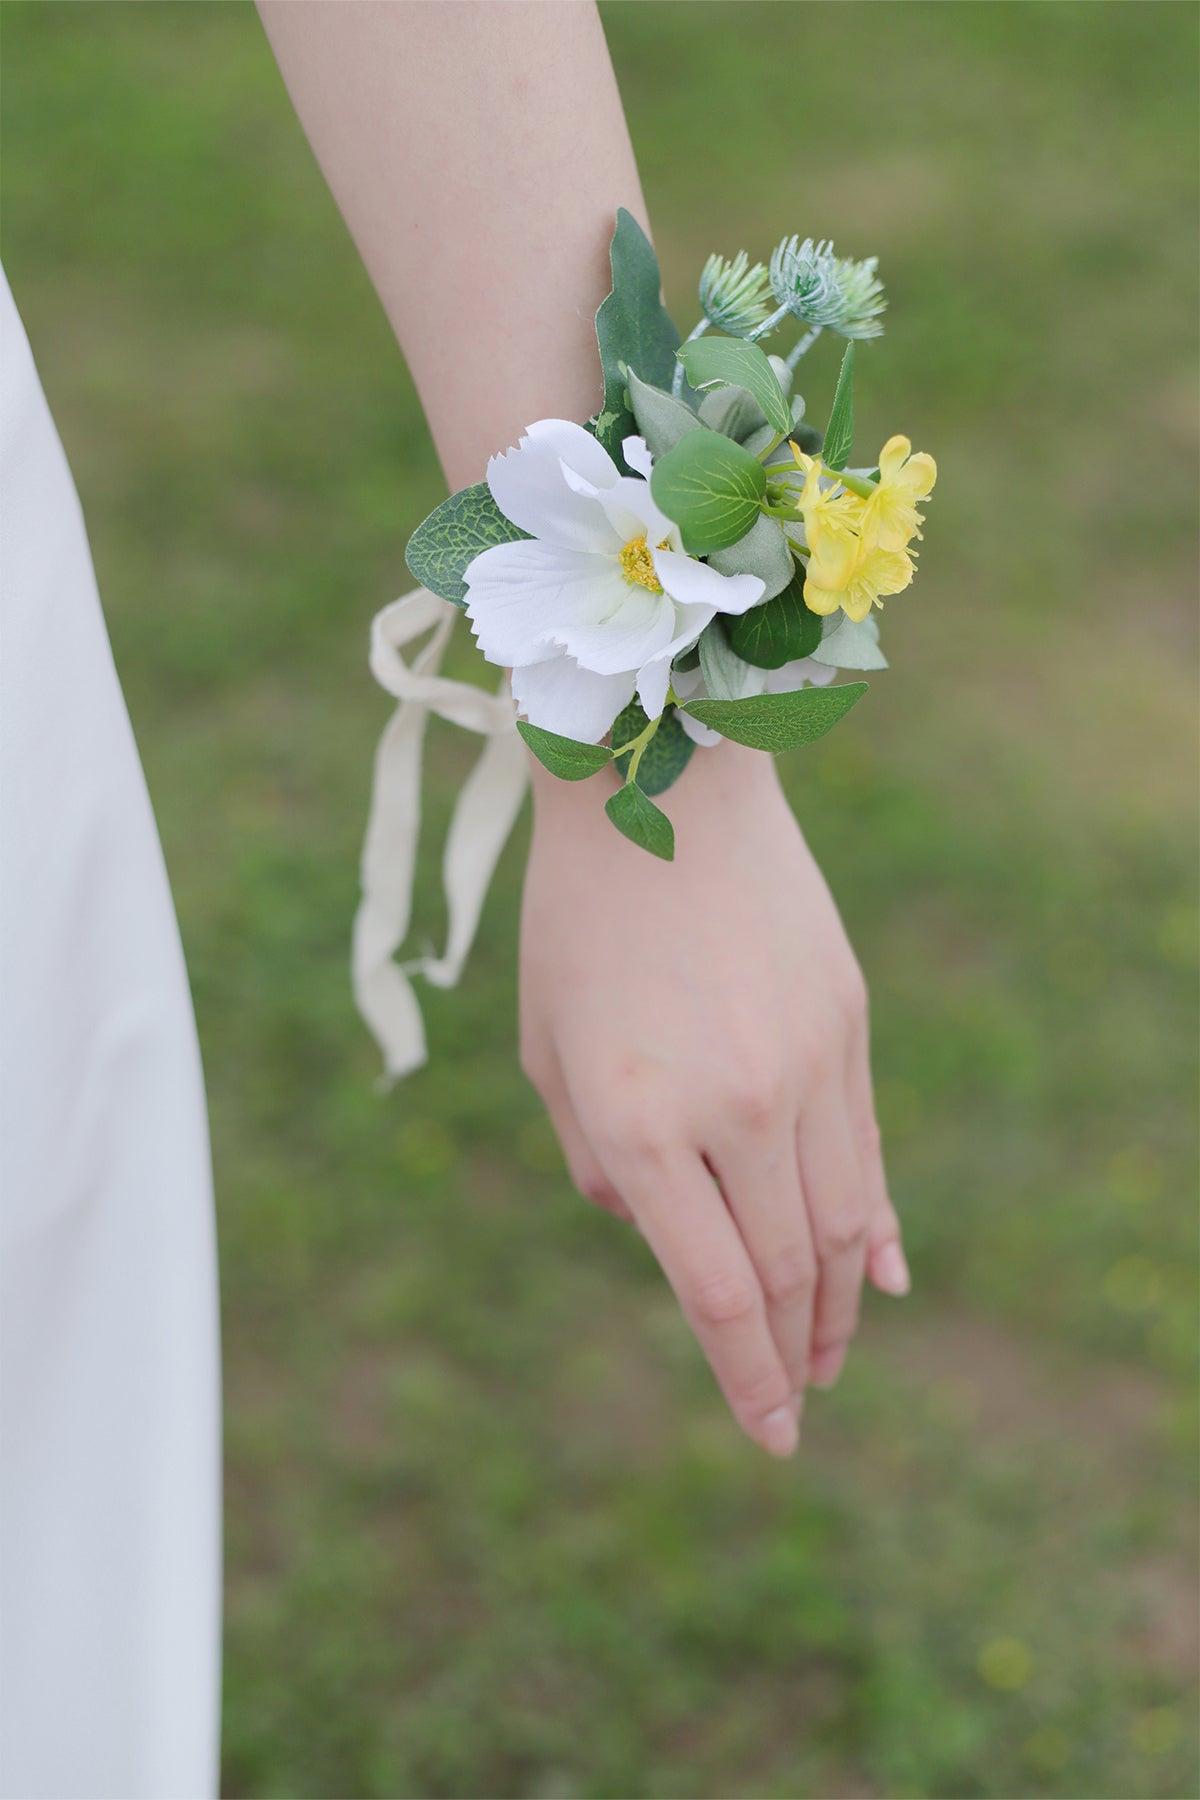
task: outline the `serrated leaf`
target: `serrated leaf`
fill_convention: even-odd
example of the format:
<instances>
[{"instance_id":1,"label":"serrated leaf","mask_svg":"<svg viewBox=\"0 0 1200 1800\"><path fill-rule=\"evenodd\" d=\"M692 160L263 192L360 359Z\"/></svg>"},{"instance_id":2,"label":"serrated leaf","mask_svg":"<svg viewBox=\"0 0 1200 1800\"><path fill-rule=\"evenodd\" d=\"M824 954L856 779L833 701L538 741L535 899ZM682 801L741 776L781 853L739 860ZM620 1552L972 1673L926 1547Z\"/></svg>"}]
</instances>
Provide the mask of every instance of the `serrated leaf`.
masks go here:
<instances>
[{"instance_id":1,"label":"serrated leaf","mask_svg":"<svg viewBox=\"0 0 1200 1800\"><path fill-rule=\"evenodd\" d=\"M627 370L656 387L670 388L680 336L663 305L659 264L652 246L634 217L623 207L618 210L610 251L613 288L596 313L596 332L604 379L604 407L596 422L596 437L620 465L622 441L634 431L634 416L626 401Z\"/></svg>"},{"instance_id":2,"label":"serrated leaf","mask_svg":"<svg viewBox=\"0 0 1200 1800\"><path fill-rule=\"evenodd\" d=\"M653 466L650 491L661 510L679 526L685 548L698 556L729 545L746 535L758 517L766 483L762 465L733 441L709 429L687 434Z\"/></svg>"},{"instance_id":3,"label":"serrated leaf","mask_svg":"<svg viewBox=\"0 0 1200 1800\"><path fill-rule=\"evenodd\" d=\"M560 779L571 781L586 779L596 773L612 760L612 752L606 746L583 743L519 720L517 730L529 749L546 768Z\"/></svg>"},{"instance_id":4,"label":"serrated leaf","mask_svg":"<svg viewBox=\"0 0 1200 1800\"><path fill-rule=\"evenodd\" d=\"M740 386L750 393L777 434L787 434L792 424L789 402L767 355L757 345L733 338L706 336L691 340L677 352L689 381L697 390L715 386Z\"/></svg>"},{"instance_id":5,"label":"serrated leaf","mask_svg":"<svg viewBox=\"0 0 1200 1800\"><path fill-rule=\"evenodd\" d=\"M843 357L829 421L824 436L824 460L828 468L836 470L845 468L852 450L854 426L853 401L853 386L855 341L850 339Z\"/></svg>"},{"instance_id":6,"label":"serrated leaf","mask_svg":"<svg viewBox=\"0 0 1200 1800\"><path fill-rule=\"evenodd\" d=\"M610 819L622 833L634 843L666 861L673 861L675 848L674 830L670 820L635 784L627 783L606 801L605 810Z\"/></svg>"},{"instance_id":7,"label":"serrated leaf","mask_svg":"<svg viewBox=\"0 0 1200 1800\"><path fill-rule=\"evenodd\" d=\"M789 662L810 656L820 645L822 638L822 619L807 608L803 599L804 574L796 573L781 592L742 615L727 619L726 628L732 649L744 660L759 668L776 669Z\"/></svg>"},{"instance_id":8,"label":"serrated leaf","mask_svg":"<svg viewBox=\"0 0 1200 1800\"><path fill-rule=\"evenodd\" d=\"M714 390L700 398L697 415L705 426L740 443L752 434L763 429L769 429L765 416L751 394L742 387L727 387Z\"/></svg>"},{"instance_id":9,"label":"serrated leaf","mask_svg":"<svg viewBox=\"0 0 1200 1800\"><path fill-rule=\"evenodd\" d=\"M700 421L688 406L668 393L645 382L631 370L628 377L628 393L637 427L653 456L662 456L690 431L701 429Z\"/></svg>"},{"instance_id":10,"label":"serrated leaf","mask_svg":"<svg viewBox=\"0 0 1200 1800\"><path fill-rule=\"evenodd\" d=\"M871 615L856 623L841 612L826 620L826 631L819 646L811 653L814 660L831 667L865 671L886 669L889 665L879 645L879 627Z\"/></svg>"},{"instance_id":11,"label":"serrated leaf","mask_svg":"<svg viewBox=\"0 0 1200 1800\"><path fill-rule=\"evenodd\" d=\"M784 589L792 579L795 565L780 521L761 513L747 534L733 545L711 552L708 557L709 565L725 575L747 573L759 577L764 583L764 599L770 599Z\"/></svg>"},{"instance_id":12,"label":"serrated leaf","mask_svg":"<svg viewBox=\"0 0 1200 1800\"><path fill-rule=\"evenodd\" d=\"M699 700L686 702L684 710L732 741L776 753L815 741L835 725L866 691L867 684L862 682L822 688L803 688L790 693L757 695L737 700Z\"/></svg>"},{"instance_id":13,"label":"serrated leaf","mask_svg":"<svg viewBox=\"0 0 1200 1800\"><path fill-rule=\"evenodd\" d=\"M656 795L670 788L686 766L695 748L694 742L682 728L674 706L665 711L657 730L647 743L639 761L637 784L647 795ZM615 749L615 766L622 778L626 778L631 755L620 753L619 745L631 742L648 725L647 715L635 699L618 717L613 726L612 739Z\"/></svg>"},{"instance_id":14,"label":"serrated leaf","mask_svg":"<svg viewBox=\"0 0 1200 1800\"><path fill-rule=\"evenodd\" d=\"M415 530L406 546L405 561L418 584L461 607L466 600L463 573L475 556L494 545L524 540L530 535L514 525L501 513L485 483L477 483L456 493L440 504Z\"/></svg>"}]
</instances>

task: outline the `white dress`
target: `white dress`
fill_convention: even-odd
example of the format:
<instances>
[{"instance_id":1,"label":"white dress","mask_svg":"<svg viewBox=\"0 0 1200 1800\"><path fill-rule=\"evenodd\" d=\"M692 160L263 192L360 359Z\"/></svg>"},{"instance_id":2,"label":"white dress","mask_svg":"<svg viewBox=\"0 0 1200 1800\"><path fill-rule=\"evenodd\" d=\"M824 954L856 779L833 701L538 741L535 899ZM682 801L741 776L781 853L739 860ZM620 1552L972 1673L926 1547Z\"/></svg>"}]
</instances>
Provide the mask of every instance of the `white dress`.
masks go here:
<instances>
[{"instance_id":1,"label":"white dress","mask_svg":"<svg viewBox=\"0 0 1200 1800\"><path fill-rule=\"evenodd\" d=\"M219 1400L215 1271L208 1146L199 1059L182 956L154 821L108 644L78 500L9 290L0 276L0 1415L0 1791L15 1798L192 1800L216 1790L219 1616Z\"/></svg>"}]
</instances>

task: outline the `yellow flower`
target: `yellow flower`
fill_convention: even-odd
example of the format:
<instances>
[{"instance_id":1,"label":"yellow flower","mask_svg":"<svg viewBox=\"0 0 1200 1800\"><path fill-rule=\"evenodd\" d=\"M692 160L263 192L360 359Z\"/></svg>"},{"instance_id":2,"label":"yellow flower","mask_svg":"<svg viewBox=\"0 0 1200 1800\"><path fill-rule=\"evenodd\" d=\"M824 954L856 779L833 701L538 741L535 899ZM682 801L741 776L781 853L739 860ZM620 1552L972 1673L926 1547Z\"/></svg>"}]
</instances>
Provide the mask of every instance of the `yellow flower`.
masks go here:
<instances>
[{"instance_id":1,"label":"yellow flower","mask_svg":"<svg viewBox=\"0 0 1200 1800\"><path fill-rule=\"evenodd\" d=\"M834 485L820 486L823 478L832 484L837 482L837 472L827 470L819 459L807 455L793 441L790 445L794 459L805 475L803 486L795 503L803 518L809 545L813 548L826 533L841 539L857 534L864 502L855 495Z\"/></svg>"},{"instance_id":2,"label":"yellow flower","mask_svg":"<svg viewBox=\"0 0 1200 1800\"><path fill-rule=\"evenodd\" d=\"M884 446L879 459L880 478L867 495L846 489L841 475L792 445L794 459L806 477L796 503L805 525L809 559L803 598L810 610L826 616L842 608L851 619L859 623L884 596L901 592L913 580L914 566L908 547L924 521L915 504L931 492L937 476L933 458L923 453L912 454L910 440L896 435Z\"/></svg>"},{"instance_id":3,"label":"yellow flower","mask_svg":"<svg viewBox=\"0 0 1200 1800\"><path fill-rule=\"evenodd\" d=\"M914 570L911 558L902 551L884 550L860 536L840 537L824 532L810 555L803 596L808 609L825 617L841 607L852 621L862 622L881 598L904 590L912 581Z\"/></svg>"},{"instance_id":4,"label":"yellow flower","mask_svg":"<svg viewBox=\"0 0 1200 1800\"><path fill-rule=\"evenodd\" d=\"M924 452L913 454L910 439L896 434L884 445L879 458L879 480L870 497L863 502L861 531L884 551L904 551L913 537L920 538L923 516L917 509L917 502L927 498L935 486L937 471L933 457Z\"/></svg>"}]
</instances>

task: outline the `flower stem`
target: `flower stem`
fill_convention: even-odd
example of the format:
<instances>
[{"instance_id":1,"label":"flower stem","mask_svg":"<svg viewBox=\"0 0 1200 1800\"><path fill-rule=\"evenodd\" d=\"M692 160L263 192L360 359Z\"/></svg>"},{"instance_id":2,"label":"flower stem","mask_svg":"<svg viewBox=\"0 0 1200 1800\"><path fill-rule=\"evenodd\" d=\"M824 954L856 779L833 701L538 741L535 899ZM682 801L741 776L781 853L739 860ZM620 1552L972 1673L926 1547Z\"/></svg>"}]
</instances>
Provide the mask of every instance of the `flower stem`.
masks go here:
<instances>
[{"instance_id":1,"label":"flower stem","mask_svg":"<svg viewBox=\"0 0 1200 1800\"><path fill-rule=\"evenodd\" d=\"M634 782L644 751L659 727L662 715L650 721L635 738L614 749L614 757L628 756L630 760L625 775L626 784Z\"/></svg>"},{"instance_id":2,"label":"flower stem","mask_svg":"<svg viewBox=\"0 0 1200 1800\"><path fill-rule=\"evenodd\" d=\"M677 398L681 396L684 377L684 364L677 357L672 382L672 395ZM685 343L689 343L698 338L706 332L709 322L708 317L702 317L689 333Z\"/></svg>"},{"instance_id":3,"label":"flower stem","mask_svg":"<svg viewBox=\"0 0 1200 1800\"><path fill-rule=\"evenodd\" d=\"M876 484L856 475L851 474L844 470L835 470L826 468L826 473L850 491L864 499L869 499L876 490Z\"/></svg>"},{"instance_id":4,"label":"flower stem","mask_svg":"<svg viewBox=\"0 0 1200 1800\"><path fill-rule=\"evenodd\" d=\"M822 333L822 327L818 325L811 328L806 334L801 337L785 359L790 369L794 370L799 360L805 355Z\"/></svg>"},{"instance_id":5,"label":"flower stem","mask_svg":"<svg viewBox=\"0 0 1200 1800\"><path fill-rule=\"evenodd\" d=\"M790 313L790 307L784 303L761 324L748 334L747 341L755 343L767 336L777 328Z\"/></svg>"}]
</instances>

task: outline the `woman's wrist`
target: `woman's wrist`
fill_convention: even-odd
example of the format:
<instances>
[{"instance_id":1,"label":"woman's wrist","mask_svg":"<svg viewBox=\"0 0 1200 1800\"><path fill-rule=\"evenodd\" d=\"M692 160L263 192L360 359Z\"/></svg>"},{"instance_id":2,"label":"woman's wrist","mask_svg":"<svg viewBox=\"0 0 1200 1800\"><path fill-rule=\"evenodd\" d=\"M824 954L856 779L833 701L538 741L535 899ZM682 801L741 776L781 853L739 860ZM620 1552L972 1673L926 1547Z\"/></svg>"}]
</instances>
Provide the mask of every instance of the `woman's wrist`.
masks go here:
<instances>
[{"instance_id":1,"label":"woman's wrist","mask_svg":"<svg viewBox=\"0 0 1200 1800\"><path fill-rule=\"evenodd\" d=\"M752 804L757 797L781 793L775 759L726 740L714 746L696 749L681 777L655 801L677 823L700 815L727 816L730 810ZM596 805L596 787L603 784L605 798L621 785L614 769L605 769L588 781L566 782L555 777L531 755L528 760L535 819L571 828L571 822L584 816L604 826L603 810Z\"/></svg>"}]
</instances>

